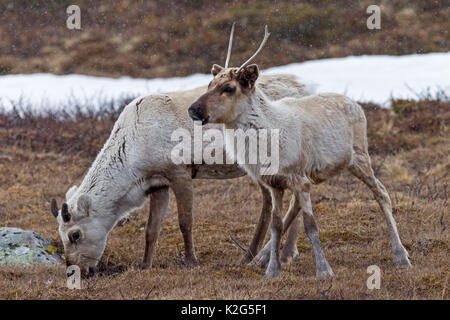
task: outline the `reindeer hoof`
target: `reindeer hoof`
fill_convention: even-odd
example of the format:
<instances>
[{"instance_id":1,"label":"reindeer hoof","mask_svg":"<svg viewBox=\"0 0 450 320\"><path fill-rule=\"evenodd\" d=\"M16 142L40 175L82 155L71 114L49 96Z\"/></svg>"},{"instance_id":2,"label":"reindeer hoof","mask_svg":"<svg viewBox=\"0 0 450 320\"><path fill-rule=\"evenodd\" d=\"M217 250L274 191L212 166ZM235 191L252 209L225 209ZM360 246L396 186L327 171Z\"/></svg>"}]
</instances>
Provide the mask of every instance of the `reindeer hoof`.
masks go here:
<instances>
[{"instance_id":1,"label":"reindeer hoof","mask_svg":"<svg viewBox=\"0 0 450 320\"><path fill-rule=\"evenodd\" d=\"M264 279L272 279L281 276L282 272L282 270L280 266L279 267L275 267L271 268L272 267L267 268L267 269L263 278Z\"/></svg>"},{"instance_id":2,"label":"reindeer hoof","mask_svg":"<svg viewBox=\"0 0 450 320\"><path fill-rule=\"evenodd\" d=\"M270 260L269 264L265 272L265 274L264 278L274 278L280 276L282 272L281 264L280 261L276 260Z\"/></svg>"},{"instance_id":3,"label":"reindeer hoof","mask_svg":"<svg viewBox=\"0 0 450 320\"><path fill-rule=\"evenodd\" d=\"M398 269L408 269L412 268L412 264L411 264L409 255L405 248L399 252L400 253L394 254L393 264L394 262L394 267Z\"/></svg>"},{"instance_id":4,"label":"reindeer hoof","mask_svg":"<svg viewBox=\"0 0 450 320\"><path fill-rule=\"evenodd\" d=\"M408 269L412 268L412 265L409 259L409 257L403 257L405 258L398 259L394 259L394 267L397 269Z\"/></svg>"},{"instance_id":5,"label":"reindeer hoof","mask_svg":"<svg viewBox=\"0 0 450 320\"><path fill-rule=\"evenodd\" d=\"M294 249L285 251L283 249L281 260L282 263L285 264L293 262L299 259L299 253L297 248L295 247Z\"/></svg>"},{"instance_id":6,"label":"reindeer hoof","mask_svg":"<svg viewBox=\"0 0 450 320\"><path fill-rule=\"evenodd\" d=\"M316 277L322 279L320 278L334 277L334 274L331 268L328 263L318 267L316 271Z\"/></svg>"},{"instance_id":7,"label":"reindeer hoof","mask_svg":"<svg viewBox=\"0 0 450 320\"><path fill-rule=\"evenodd\" d=\"M331 269L328 271L320 271L322 272L317 271L316 273L316 277L320 279L326 278L330 278L334 277L334 274L332 270Z\"/></svg>"},{"instance_id":8,"label":"reindeer hoof","mask_svg":"<svg viewBox=\"0 0 450 320\"><path fill-rule=\"evenodd\" d=\"M190 269L198 267L199 265L198 261L196 257L192 257L190 258L186 258L184 262L184 265L188 268L192 268Z\"/></svg>"},{"instance_id":9,"label":"reindeer hoof","mask_svg":"<svg viewBox=\"0 0 450 320\"><path fill-rule=\"evenodd\" d=\"M269 263L270 258L270 254L269 252L265 253L266 252L262 251L253 259L252 265L253 264L261 268L262 269L266 268L267 264Z\"/></svg>"},{"instance_id":10,"label":"reindeer hoof","mask_svg":"<svg viewBox=\"0 0 450 320\"><path fill-rule=\"evenodd\" d=\"M149 265L145 262L144 261L141 265L141 270L147 270L151 268L151 265Z\"/></svg>"}]
</instances>

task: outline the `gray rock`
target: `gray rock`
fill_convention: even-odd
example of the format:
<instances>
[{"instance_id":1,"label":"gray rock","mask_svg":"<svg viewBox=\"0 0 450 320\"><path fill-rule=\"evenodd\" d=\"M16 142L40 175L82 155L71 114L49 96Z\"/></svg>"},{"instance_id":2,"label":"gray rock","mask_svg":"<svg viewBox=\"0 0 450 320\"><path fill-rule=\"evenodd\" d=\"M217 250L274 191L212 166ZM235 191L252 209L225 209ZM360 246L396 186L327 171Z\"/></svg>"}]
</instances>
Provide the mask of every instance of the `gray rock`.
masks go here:
<instances>
[{"instance_id":1,"label":"gray rock","mask_svg":"<svg viewBox=\"0 0 450 320\"><path fill-rule=\"evenodd\" d=\"M50 242L37 233L16 228L2 227L0 230L0 265L17 265L44 264L57 264L62 262L61 257L56 253L51 253L55 249Z\"/></svg>"}]
</instances>

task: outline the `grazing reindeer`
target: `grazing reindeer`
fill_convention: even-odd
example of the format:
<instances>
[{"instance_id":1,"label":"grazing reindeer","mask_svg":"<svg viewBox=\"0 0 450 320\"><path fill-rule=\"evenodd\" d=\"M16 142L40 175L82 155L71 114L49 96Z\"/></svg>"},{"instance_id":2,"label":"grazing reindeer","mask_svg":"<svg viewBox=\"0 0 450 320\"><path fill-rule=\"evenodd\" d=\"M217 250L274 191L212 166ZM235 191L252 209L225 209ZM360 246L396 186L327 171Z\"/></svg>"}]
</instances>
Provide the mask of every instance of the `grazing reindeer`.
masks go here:
<instances>
[{"instance_id":1,"label":"grazing reindeer","mask_svg":"<svg viewBox=\"0 0 450 320\"><path fill-rule=\"evenodd\" d=\"M80 185L71 187L66 194L66 201L59 210L56 200L52 199L51 210L59 224L59 233L63 243L67 264L76 264L87 274L94 271L105 249L107 236L112 229L124 216L143 205L148 194L150 198L150 212L145 235L146 243L142 269L150 268L160 230L169 202L169 187L176 197L180 229L183 235L185 248L185 263L189 266L195 266L197 262L194 248L192 232L193 179L229 179L244 176L245 172L236 165L175 165L170 158L171 151L178 142L171 141L172 132L180 128L188 129L193 136L193 124L187 113L186 108L207 89L203 87L193 90L164 94L155 94L136 99L126 106L116 122L110 136ZM263 77L257 85L269 98L278 99L289 96L300 97L306 94L305 87L290 76L275 75ZM260 184L263 200L263 209L252 242L246 255L242 259L243 263L250 261L262 245L269 223L271 203L270 192ZM233 32L232 30L227 58L229 62ZM221 125L214 125L208 127L220 129Z\"/></svg>"},{"instance_id":2,"label":"grazing reindeer","mask_svg":"<svg viewBox=\"0 0 450 320\"><path fill-rule=\"evenodd\" d=\"M234 145L234 137L226 134L226 150L238 159L249 176L270 189L273 205L270 243L267 248L270 253L269 261L266 271L266 277L273 277L281 274L280 243L282 234L290 225L299 212L303 213L305 231L311 241L316 259L316 274L320 277L334 275L327 261L320 246L317 226L313 214L310 197L311 184L325 181L346 168L369 187L379 204L385 216L391 241L396 266L404 268L411 267L408 254L401 242L392 213L391 201L385 188L374 175L369 157L366 130L366 120L363 110L357 103L342 95L336 94L322 94L299 98L286 98L272 102L258 86L259 70L256 64L249 64L261 50L269 35L266 26L264 39L256 53L239 68L225 68L213 65L214 78L209 85L207 91L190 106L189 113L192 119L207 123L222 123L225 129L279 129L279 141L270 141L279 145L279 173L266 175L262 163L258 158L257 164L244 164L249 151L235 153L227 145ZM285 220L281 218L283 193L286 189L292 190L294 198Z\"/></svg>"}]
</instances>

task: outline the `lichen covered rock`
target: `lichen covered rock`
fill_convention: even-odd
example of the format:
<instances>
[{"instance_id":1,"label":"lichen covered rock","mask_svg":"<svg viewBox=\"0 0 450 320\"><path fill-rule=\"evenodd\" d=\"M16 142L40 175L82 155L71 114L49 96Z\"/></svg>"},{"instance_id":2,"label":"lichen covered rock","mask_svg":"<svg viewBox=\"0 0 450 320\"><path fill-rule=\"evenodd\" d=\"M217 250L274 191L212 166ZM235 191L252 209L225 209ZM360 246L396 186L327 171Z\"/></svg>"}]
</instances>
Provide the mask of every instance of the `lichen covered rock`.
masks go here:
<instances>
[{"instance_id":1,"label":"lichen covered rock","mask_svg":"<svg viewBox=\"0 0 450 320\"><path fill-rule=\"evenodd\" d=\"M44 264L54 264L61 263L61 257L56 252L56 248L47 240L37 233L32 231L28 231L16 228L2 227L0 230L0 265L19 265Z\"/></svg>"}]
</instances>

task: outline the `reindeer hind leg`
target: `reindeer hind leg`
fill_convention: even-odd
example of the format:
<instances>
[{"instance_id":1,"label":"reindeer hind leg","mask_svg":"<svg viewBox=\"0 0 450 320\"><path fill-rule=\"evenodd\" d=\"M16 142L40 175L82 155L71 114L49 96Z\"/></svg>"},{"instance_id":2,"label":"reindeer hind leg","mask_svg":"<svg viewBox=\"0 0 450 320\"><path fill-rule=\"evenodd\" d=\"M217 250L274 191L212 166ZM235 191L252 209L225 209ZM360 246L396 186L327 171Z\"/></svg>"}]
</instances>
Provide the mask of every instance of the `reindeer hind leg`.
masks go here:
<instances>
[{"instance_id":1,"label":"reindeer hind leg","mask_svg":"<svg viewBox=\"0 0 450 320\"><path fill-rule=\"evenodd\" d=\"M143 269L147 269L151 268L155 249L161 228L161 225L166 213L168 207L169 201L169 187L163 187L154 191L150 195L150 207L149 216L146 228L145 241L145 251L143 261L141 267Z\"/></svg>"},{"instance_id":2,"label":"reindeer hind leg","mask_svg":"<svg viewBox=\"0 0 450 320\"><path fill-rule=\"evenodd\" d=\"M180 174L176 177L171 179L170 186L176 198L178 214L179 224L180 229L183 236L185 249L185 265L190 268L198 266L198 261L195 253L195 249L193 237L193 185L191 177L184 174Z\"/></svg>"},{"instance_id":3,"label":"reindeer hind leg","mask_svg":"<svg viewBox=\"0 0 450 320\"><path fill-rule=\"evenodd\" d=\"M352 163L349 167L350 172L359 179L365 183L374 194L375 198L384 214L387 225L394 257L393 259L394 265L398 268L410 268L411 266L408 253L401 242L395 221L392 212L392 204L388 192L381 182L376 178L372 169L369 155L365 152L355 152Z\"/></svg>"}]
</instances>

